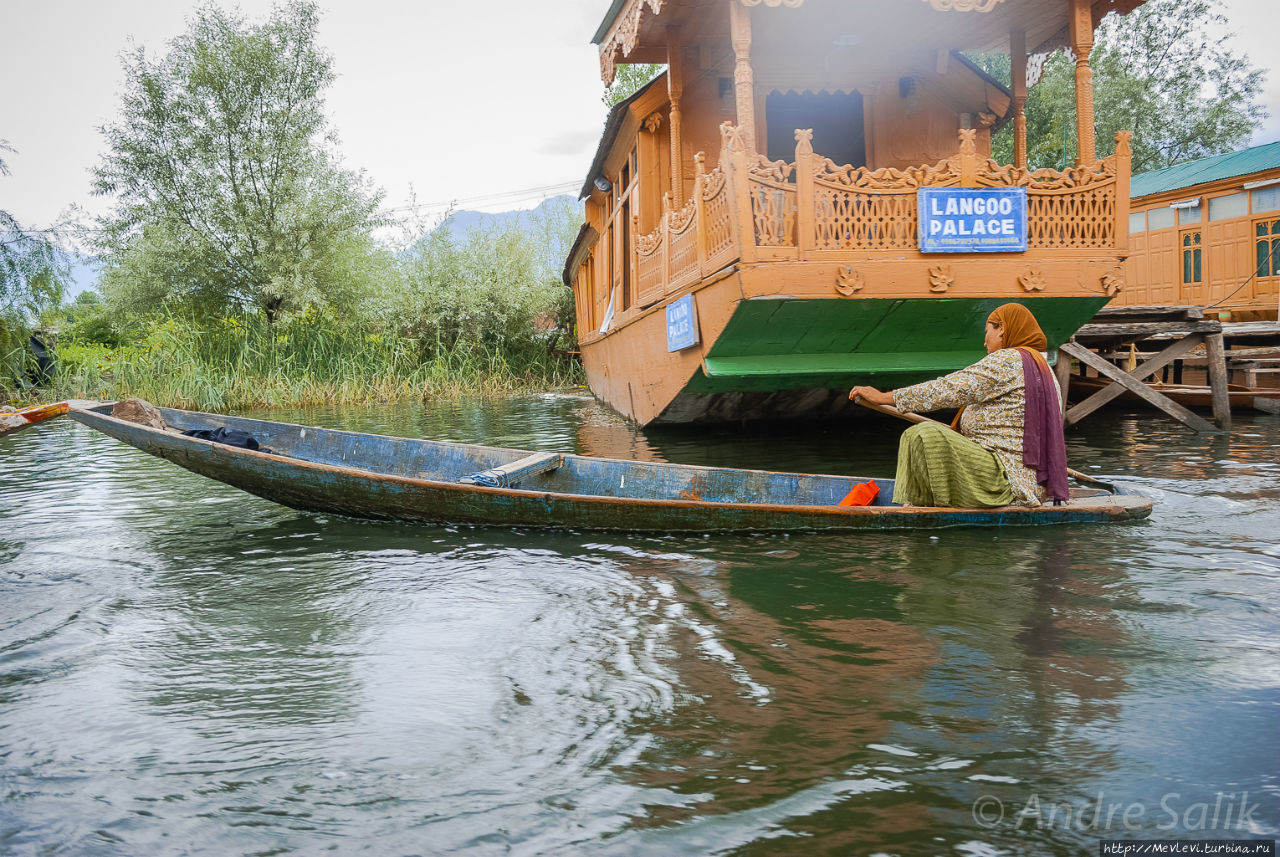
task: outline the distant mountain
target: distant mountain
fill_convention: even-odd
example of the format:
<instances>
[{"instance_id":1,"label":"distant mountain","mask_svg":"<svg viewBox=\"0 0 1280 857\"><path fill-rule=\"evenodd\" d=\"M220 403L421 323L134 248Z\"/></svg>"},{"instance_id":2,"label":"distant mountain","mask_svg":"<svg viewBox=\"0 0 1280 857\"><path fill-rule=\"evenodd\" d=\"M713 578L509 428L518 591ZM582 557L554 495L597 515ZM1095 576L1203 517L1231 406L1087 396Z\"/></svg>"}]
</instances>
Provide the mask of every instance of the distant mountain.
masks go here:
<instances>
[{"instance_id":1,"label":"distant mountain","mask_svg":"<svg viewBox=\"0 0 1280 857\"><path fill-rule=\"evenodd\" d=\"M444 229L453 238L464 238L470 229L479 227L486 228L513 224L523 227L530 226L536 214L551 206L564 204L566 202L576 204L576 197L567 194L563 194L547 198L533 209L497 212L482 212L467 210L459 210L452 213L437 229Z\"/></svg>"}]
</instances>

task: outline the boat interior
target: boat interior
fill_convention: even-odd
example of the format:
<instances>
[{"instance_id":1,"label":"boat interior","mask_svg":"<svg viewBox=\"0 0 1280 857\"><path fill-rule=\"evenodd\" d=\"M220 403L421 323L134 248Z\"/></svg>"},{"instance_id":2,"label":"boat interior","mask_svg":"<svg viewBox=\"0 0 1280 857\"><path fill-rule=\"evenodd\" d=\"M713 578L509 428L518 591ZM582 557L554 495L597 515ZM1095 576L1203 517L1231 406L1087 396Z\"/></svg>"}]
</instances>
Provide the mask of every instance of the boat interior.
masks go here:
<instances>
[{"instance_id":1,"label":"boat interior","mask_svg":"<svg viewBox=\"0 0 1280 857\"><path fill-rule=\"evenodd\" d=\"M892 506L893 479L867 480L859 477L789 473L596 458L569 454L562 455L450 442L391 437L173 409L158 408L168 429L165 435L178 435L187 430L240 429L255 438L262 452L312 463L400 478L411 478L450 483L490 485L518 490L636 499L818 506L835 506L857 484L874 480L879 490L870 506ZM102 405L89 410L110 417L112 405ZM186 442L207 443L183 437Z\"/></svg>"}]
</instances>

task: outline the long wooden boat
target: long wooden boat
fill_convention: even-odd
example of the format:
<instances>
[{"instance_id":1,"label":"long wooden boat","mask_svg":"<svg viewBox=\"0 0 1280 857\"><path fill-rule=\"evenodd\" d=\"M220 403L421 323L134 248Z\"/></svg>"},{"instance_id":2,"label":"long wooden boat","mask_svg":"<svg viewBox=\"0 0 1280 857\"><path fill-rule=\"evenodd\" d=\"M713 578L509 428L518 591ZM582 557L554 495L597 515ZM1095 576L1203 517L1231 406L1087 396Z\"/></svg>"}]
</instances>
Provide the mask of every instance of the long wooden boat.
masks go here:
<instances>
[{"instance_id":1,"label":"long wooden boat","mask_svg":"<svg viewBox=\"0 0 1280 857\"><path fill-rule=\"evenodd\" d=\"M606 459L367 434L173 409L159 409L168 429L152 428L111 416L111 405L75 406L70 415L80 423L187 469L292 508L364 518L481 525L678 532L934 528L967 525L993 526L1123 521L1148 517L1152 502L1144 497L1083 490L1066 505L1035 508L954 509L892 506L893 480L875 479L880 491L875 505L858 507L836 505L862 478ZM245 431L261 446L257 451L182 435L182 431L220 429ZM506 487L490 487L465 481L486 470Z\"/></svg>"},{"instance_id":2,"label":"long wooden boat","mask_svg":"<svg viewBox=\"0 0 1280 857\"><path fill-rule=\"evenodd\" d=\"M66 401L52 404L33 406L10 412L0 413L0 435L20 430L48 419L68 413L69 405Z\"/></svg>"}]
</instances>

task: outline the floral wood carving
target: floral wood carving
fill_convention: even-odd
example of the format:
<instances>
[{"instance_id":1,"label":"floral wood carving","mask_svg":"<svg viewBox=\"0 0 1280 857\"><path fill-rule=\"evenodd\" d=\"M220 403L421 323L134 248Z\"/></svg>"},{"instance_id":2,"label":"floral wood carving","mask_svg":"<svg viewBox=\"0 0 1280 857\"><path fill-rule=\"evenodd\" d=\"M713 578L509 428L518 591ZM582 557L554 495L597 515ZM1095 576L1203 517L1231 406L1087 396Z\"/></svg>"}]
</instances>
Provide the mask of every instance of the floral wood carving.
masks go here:
<instances>
[{"instance_id":1,"label":"floral wood carving","mask_svg":"<svg viewBox=\"0 0 1280 857\"><path fill-rule=\"evenodd\" d=\"M662 121L662 116L660 112L655 111L646 118L644 122L644 127L648 132L653 133L657 131L661 127Z\"/></svg>"},{"instance_id":2,"label":"floral wood carving","mask_svg":"<svg viewBox=\"0 0 1280 857\"><path fill-rule=\"evenodd\" d=\"M958 154L933 165L914 166L903 169L889 167L873 170L863 167L840 166L827 158L814 158L814 180L847 190L880 191L902 191L925 187L955 186L961 183L965 161L976 157L972 128L960 131L960 150ZM1047 169L1029 169L999 164L990 158L978 163L972 179L978 187L1025 187L1036 190L1056 190L1075 189L1114 181L1116 175L1115 162L1111 159L1058 171Z\"/></svg>"},{"instance_id":3,"label":"floral wood carving","mask_svg":"<svg viewBox=\"0 0 1280 857\"><path fill-rule=\"evenodd\" d=\"M612 85L616 74L617 54L620 50L623 57L629 56L635 46L640 28L640 24L646 5L654 15L659 15L666 0L630 0L618 16L613 29L600 50L602 78L606 86Z\"/></svg>"},{"instance_id":4,"label":"floral wood carving","mask_svg":"<svg viewBox=\"0 0 1280 857\"><path fill-rule=\"evenodd\" d=\"M944 293L954 284L955 278L952 269L950 265L938 265L929 267L930 291L936 293Z\"/></svg>"},{"instance_id":5,"label":"floral wood carving","mask_svg":"<svg viewBox=\"0 0 1280 857\"><path fill-rule=\"evenodd\" d=\"M1038 291L1043 291L1046 285L1046 280L1039 266L1037 265L1031 267L1025 272L1018 277L1018 282L1026 292Z\"/></svg>"},{"instance_id":6,"label":"floral wood carving","mask_svg":"<svg viewBox=\"0 0 1280 857\"><path fill-rule=\"evenodd\" d=\"M683 232L693 220L696 212L696 200L691 198L682 209L669 211L668 225L671 232L676 233ZM664 206L669 207L669 194L664 196Z\"/></svg>"},{"instance_id":7,"label":"floral wood carving","mask_svg":"<svg viewBox=\"0 0 1280 857\"><path fill-rule=\"evenodd\" d=\"M964 12L975 11L981 13L989 11L1003 0L923 0L929 3L937 11L955 11Z\"/></svg>"},{"instance_id":8,"label":"floral wood carving","mask_svg":"<svg viewBox=\"0 0 1280 857\"><path fill-rule=\"evenodd\" d=\"M849 265L840 265L838 270L835 289L842 295L849 296L861 290L865 284L865 279L862 273L854 269Z\"/></svg>"},{"instance_id":9,"label":"floral wood carving","mask_svg":"<svg viewBox=\"0 0 1280 857\"><path fill-rule=\"evenodd\" d=\"M1108 297L1113 297L1123 290L1125 284L1123 270L1122 268L1117 267L1103 275L1101 279L1101 285L1104 292Z\"/></svg>"},{"instance_id":10,"label":"floral wood carving","mask_svg":"<svg viewBox=\"0 0 1280 857\"><path fill-rule=\"evenodd\" d=\"M796 167L795 163L789 163L784 160L770 161L762 155L756 155L748 166L748 172L751 178L755 179L780 183L786 183L790 182Z\"/></svg>"}]
</instances>

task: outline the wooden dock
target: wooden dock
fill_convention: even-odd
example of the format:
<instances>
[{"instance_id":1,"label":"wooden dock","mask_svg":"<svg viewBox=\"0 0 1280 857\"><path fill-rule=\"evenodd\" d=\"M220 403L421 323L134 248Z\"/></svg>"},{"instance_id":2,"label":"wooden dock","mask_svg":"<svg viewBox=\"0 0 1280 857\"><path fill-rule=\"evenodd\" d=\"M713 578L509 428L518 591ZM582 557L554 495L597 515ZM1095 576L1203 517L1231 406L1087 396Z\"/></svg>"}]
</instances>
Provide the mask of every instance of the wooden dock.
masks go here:
<instances>
[{"instance_id":1,"label":"wooden dock","mask_svg":"<svg viewBox=\"0 0 1280 857\"><path fill-rule=\"evenodd\" d=\"M1260 378L1280 371L1280 322L1229 322L1207 317L1200 306L1152 306L1104 308L1059 349L1058 376L1064 395L1064 420L1068 425L1078 422L1119 397L1141 399L1196 431L1230 430L1232 406L1246 406L1272 413L1280 412L1280 390L1257 386ZM1065 403L1072 382L1071 359L1077 361L1080 373L1075 383L1094 392L1069 408ZM1207 375L1207 386L1183 385L1183 371L1186 366L1203 367ZM1191 411L1188 406L1207 405L1213 409L1213 423ZM1231 385L1232 372L1242 373L1244 385ZM1088 377L1090 367L1098 374Z\"/></svg>"}]
</instances>

